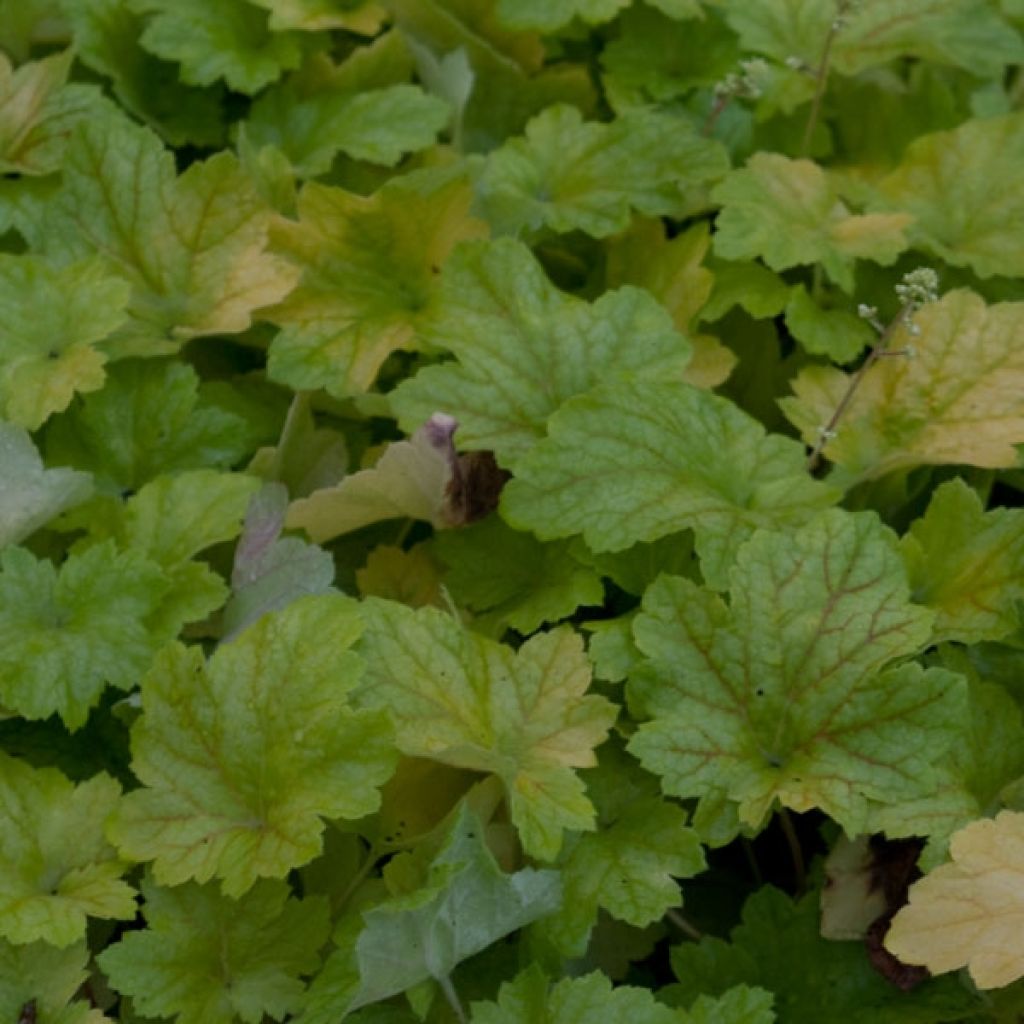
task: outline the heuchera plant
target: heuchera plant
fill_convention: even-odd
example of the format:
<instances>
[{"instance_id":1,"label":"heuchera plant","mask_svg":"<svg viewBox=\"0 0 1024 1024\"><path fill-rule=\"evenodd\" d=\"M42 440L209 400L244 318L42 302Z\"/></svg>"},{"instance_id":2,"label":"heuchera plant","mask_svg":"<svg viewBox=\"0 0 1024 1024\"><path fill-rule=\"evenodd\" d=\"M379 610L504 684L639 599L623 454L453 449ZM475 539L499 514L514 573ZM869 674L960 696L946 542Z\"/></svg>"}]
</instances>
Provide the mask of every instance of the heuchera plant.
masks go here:
<instances>
[{"instance_id":1,"label":"heuchera plant","mask_svg":"<svg viewBox=\"0 0 1024 1024\"><path fill-rule=\"evenodd\" d=\"M978 1024L1024 1020L1024 140L1024 3L1005 0L0 0L0 1023L361 1024Z\"/></svg>"}]
</instances>

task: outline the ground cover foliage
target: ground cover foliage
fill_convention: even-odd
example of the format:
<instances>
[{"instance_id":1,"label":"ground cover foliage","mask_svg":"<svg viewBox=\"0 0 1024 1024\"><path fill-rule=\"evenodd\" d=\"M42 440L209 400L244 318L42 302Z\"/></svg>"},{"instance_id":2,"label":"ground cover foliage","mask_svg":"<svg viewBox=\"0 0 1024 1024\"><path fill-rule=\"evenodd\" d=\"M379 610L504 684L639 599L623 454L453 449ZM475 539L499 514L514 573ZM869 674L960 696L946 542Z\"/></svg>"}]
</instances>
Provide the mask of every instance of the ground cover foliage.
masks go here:
<instances>
[{"instance_id":1,"label":"ground cover foliage","mask_svg":"<svg viewBox=\"0 0 1024 1024\"><path fill-rule=\"evenodd\" d=\"M0 1021L362 1024L690 1024L1008 1022L1024 1019L1024 463L1024 4L1007 0L0 0Z\"/></svg>"}]
</instances>

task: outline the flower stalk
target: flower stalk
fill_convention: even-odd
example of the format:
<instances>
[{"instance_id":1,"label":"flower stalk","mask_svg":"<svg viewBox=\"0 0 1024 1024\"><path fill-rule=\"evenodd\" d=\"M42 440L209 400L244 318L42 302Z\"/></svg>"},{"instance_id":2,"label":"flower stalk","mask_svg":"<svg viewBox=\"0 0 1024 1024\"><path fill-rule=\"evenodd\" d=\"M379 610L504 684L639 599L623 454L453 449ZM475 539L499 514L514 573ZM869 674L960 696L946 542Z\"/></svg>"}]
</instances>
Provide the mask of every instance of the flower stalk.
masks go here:
<instances>
[{"instance_id":1,"label":"flower stalk","mask_svg":"<svg viewBox=\"0 0 1024 1024\"><path fill-rule=\"evenodd\" d=\"M913 321L913 317L922 306L938 298L938 277L932 268L919 268L906 274L894 290L901 303L900 310L887 326L878 321L877 308L861 304L857 313L874 327L879 336L865 360L854 374L828 422L819 428L817 440L807 459L807 470L812 473L818 468L826 445L837 436L838 426L861 384L874 365L882 358L896 356L911 358L915 355L912 345L897 350L889 347L895 333L903 326L913 338L920 334L920 327Z\"/></svg>"}]
</instances>

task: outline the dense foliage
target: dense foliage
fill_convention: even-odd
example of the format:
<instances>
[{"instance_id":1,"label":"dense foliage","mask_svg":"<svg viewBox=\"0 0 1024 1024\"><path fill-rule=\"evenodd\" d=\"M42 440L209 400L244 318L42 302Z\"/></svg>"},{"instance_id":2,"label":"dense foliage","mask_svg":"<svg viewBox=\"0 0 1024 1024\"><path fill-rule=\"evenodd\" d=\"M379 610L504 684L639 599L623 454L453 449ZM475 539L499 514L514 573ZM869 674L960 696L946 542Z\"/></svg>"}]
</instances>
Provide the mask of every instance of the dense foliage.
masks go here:
<instances>
[{"instance_id":1,"label":"dense foliage","mask_svg":"<svg viewBox=\"0 0 1024 1024\"><path fill-rule=\"evenodd\" d=\"M1024 290L1024 2L1001 0L0 0L0 1023L90 1024L108 1021L495 1024L780 1024L1020 1021L1024 1012Z\"/></svg>"}]
</instances>

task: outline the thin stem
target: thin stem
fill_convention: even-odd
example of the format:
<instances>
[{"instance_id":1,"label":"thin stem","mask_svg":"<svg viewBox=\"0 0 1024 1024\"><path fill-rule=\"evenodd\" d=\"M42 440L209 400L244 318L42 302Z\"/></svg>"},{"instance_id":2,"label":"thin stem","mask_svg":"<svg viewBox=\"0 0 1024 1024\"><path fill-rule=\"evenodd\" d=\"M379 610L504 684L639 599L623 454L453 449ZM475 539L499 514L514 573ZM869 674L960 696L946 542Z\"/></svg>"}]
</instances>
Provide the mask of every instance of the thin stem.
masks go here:
<instances>
[{"instance_id":1,"label":"thin stem","mask_svg":"<svg viewBox=\"0 0 1024 1024\"><path fill-rule=\"evenodd\" d=\"M681 932L695 941L700 941L703 937L703 933L690 922L686 918L682 913L674 909L669 909L665 914L665 918L677 928Z\"/></svg>"},{"instance_id":2,"label":"thin stem","mask_svg":"<svg viewBox=\"0 0 1024 1024\"><path fill-rule=\"evenodd\" d=\"M787 809L784 807L779 810L779 820L789 848L793 864L796 889L801 895L804 891L806 884L806 871L803 852L792 821Z\"/></svg>"},{"instance_id":3,"label":"thin stem","mask_svg":"<svg viewBox=\"0 0 1024 1024\"><path fill-rule=\"evenodd\" d=\"M756 885L759 887L764 884L763 876L753 848L753 844L750 839L745 836L741 838L741 844Z\"/></svg>"},{"instance_id":4,"label":"thin stem","mask_svg":"<svg viewBox=\"0 0 1024 1024\"><path fill-rule=\"evenodd\" d=\"M846 390L827 424L820 430L818 439L807 459L806 467L808 471L813 473L818 467L825 446L834 435L839 422L851 403L856 392L873 365L888 352L888 346L896 329L905 322L910 312L910 306L904 306L884 330L860 367L851 378Z\"/></svg>"},{"instance_id":5,"label":"thin stem","mask_svg":"<svg viewBox=\"0 0 1024 1024\"><path fill-rule=\"evenodd\" d=\"M831 24L823 46L820 58L814 74L816 86L812 105L805 128L799 156L805 157L809 154L812 137L818 121L825 91L827 87L830 57L835 38L842 27L842 18L848 7L848 0L840 0L836 15Z\"/></svg>"},{"instance_id":6,"label":"thin stem","mask_svg":"<svg viewBox=\"0 0 1024 1024\"><path fill-rule=\"evenodd\" d=\"M442 991L455 1014L458 1021L462 1024L467 1024L468 1020L456 990L451 980L450 976L444 974L441 978L437 979Z\"/></svg>"},{"instance_id":7,"label":"thin stem","mask_svg":"<svg viewBox=\"0 0 1024 1024\"><path fill-rule=\"evenodd\" d=\"M702 128L701 134L706 137L711 135L717 122L721 115L728 105L732 97L729 92L724 92L717 96L714 103L709 111Z\"/></svg>"},{"instance_id":8,"label":"thin stem","mask_svg":"<svg viewBox=\"0 0 1024 1024\"><path fill-rule=\"evenodd\" d=\"M336 914L345 907L351 897L368 876L377 862L379 854L377 848L374 844L368 850L365 858L359 869L353 877L341 896L336 899L333 909Z\"/></svg>"}]
</instances>

